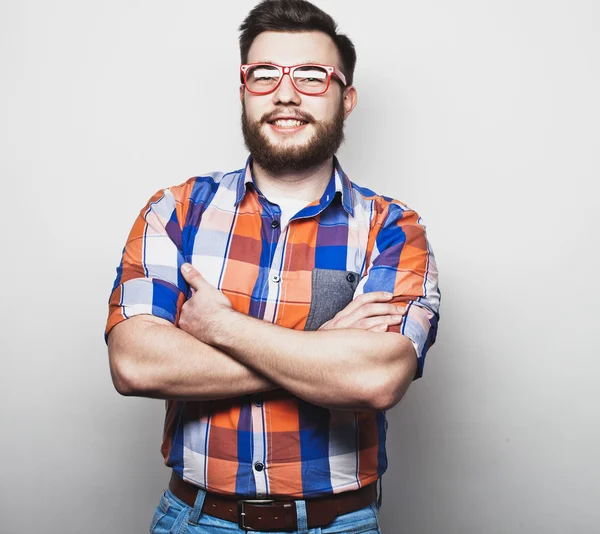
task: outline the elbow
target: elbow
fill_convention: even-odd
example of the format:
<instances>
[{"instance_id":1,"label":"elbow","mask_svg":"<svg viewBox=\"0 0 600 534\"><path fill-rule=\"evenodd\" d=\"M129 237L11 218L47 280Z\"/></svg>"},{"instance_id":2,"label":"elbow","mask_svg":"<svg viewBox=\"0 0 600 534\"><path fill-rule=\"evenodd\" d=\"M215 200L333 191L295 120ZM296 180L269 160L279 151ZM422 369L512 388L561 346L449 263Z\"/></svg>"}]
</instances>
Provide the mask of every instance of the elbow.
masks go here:
<instances>
[{"instance_id":1,"label":"elbow","mask_svg":"<svg viewBox=\"0 0 600 534\"><path fill-rule=\"evenodd\" d=\"M394 336L392 339L394 343L391 353L393 357L386 371L380 375L372 394L370 398L373 408L378 411L384 411L390 409L400 402L406 393L417 372L418 364L414 347L409 339L404 336Z\"/></svg>"},{"instance_id":2,"label":"elbow","mask_svg":"<svg viewBox=\"0 0 600 534\"><path fill-rule=\"evenodd\" d=\"M123 396L153 397L160 388L158 380L160 374L152 364L150 359L144 356L146 350L136 340L145 338L148 326L145 316L139 316L123 322L115 326L108 336L108 351L110 372L113 384L117 392Z\"/></svg>"},{"instance_id":3,"label":"elbow","mask_svg":"<svg viewBox=\"0 0 600 534\"><path fill-rule=\"evenodd\" d=\"M109 362L110 372L113 384L117 392L123 396L146 396L145 393L148 389L144 379L144 374L141 364L112 336L109 339Z\"/></svg>"},{"instance_id":4,"label":"elbow","mask_svg":"<svg viewBox=\"0 0 600 534\"><path fill-rule=\"evenodd\" d=\"M394 382L386 376L371 377L368 381L363 374L360 384L356 384L354 390L358 395L353 400L353 405L361 406L363 411L387 411L398 403L402 395L399 394L399 389Z\"/></svg>"},{"instance_id":5,"label":"elbow","mask_svg":"<svg viewBox=\"0 0 600 534\"><path fill-rule=\"evenodd\" d=\"M363 402L368 406L367 410L380 411L386 411L392 408L399 403L407 391L415 375L417 366L416 358L411 354L407 359L398 359L394 364L383 369L368 382L368 388L363 382Z\"/></svg>"},{"instance_id":6,"label":"elbow","mask_svg":"<svg viewBox=\"0 0 600 534\"><path fill-rule=\"evenodd\" d=\"M142 392L142 390L139 379L139 373L136 373L134 366L123 357L111 357L110 362L110 369L112 381L115 388L118 393L123 396L139 396Z\"/></svg>"},{"instance_id":7,"label":"elbow","mask_svg":"<svg viewBox=\"0 0 600 534\"><path fill-rule=\"evenodd\" d=\"M389 384L383 384L379 387L373 388L365 401L370 411L387 411L396 405L401 399L404 393L405 392L400 393L399 388L393 386Z\"/></svg>"},{"instance_id":8,"label":"elbow","mask_svg":"<svg viewBox=\"0 0 600 534\"><path fill-rule=\"evenodd\" d=\"M411 364L405 365L399 365L394 371L390 372L382 382L372 401L375 407L379 411L384 411L392 408L399 403L406 393L409 387L412 382L416 372L416 365Z\"/></svg>"}]
</instances>

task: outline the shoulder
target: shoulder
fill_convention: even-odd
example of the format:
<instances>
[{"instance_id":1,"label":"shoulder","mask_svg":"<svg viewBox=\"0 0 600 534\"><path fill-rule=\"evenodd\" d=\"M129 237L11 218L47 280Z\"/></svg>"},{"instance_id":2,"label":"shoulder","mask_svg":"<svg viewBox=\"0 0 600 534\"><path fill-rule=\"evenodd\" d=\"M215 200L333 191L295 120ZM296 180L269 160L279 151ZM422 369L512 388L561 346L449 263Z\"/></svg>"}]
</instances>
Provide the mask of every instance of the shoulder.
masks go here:
<instances>
[{"instance_id":1,"label":"shoulder","mask_svg":"<svg viewBox=\"0 0 600 534\"><path fill-rule=\"evenodd\" d=\"M356 206L363 206L363 212L369 214L370 225L369 238L369 250L378 252L375 255L380 263L392 260L391 266L399 257L400 253L404 249L403 262L421 261L430 262L432 258L432 253L427 234L426 224L418 213L405 203L394 198L378 194L367 188L356 185L352 181L352 188L355 199L355 214L360 210Z\"/></svg>"},{"instance_id":2,"label":"shoulder","mask_svg":"<svg viewBox=\"0 0 600 534\"><path fill-rule=\"evenodd\" d=\"M217 194L225 194L223 198L232 203L235 198L242 171L238 170L225 173L217 171L191 177L182 183L158 190L150 199L140 214L146 221L149 216L158 216L164 225L173 220L178 220L181 227L188 221L189 217L199 217L206 207L210 205Z\"/></svg>"},{"instance_id":3,"label":"shoulder","mask_svg":"<svg viewBox=\"0 0 600 534\"><path fill-rule=\"evenodd\" d=\"M219 189L224 189L235 194L240 179L242 174L242 170L226 172L216 171L191 177L184 182L176 185L170 186L158 192L157 195L162 196L169 196L177 203L186 204L191 203L196 204L207 204L214 196Z\"/></svg>"},{"instance_id":4,"label":"shoulder","mask_svg":"<svg viewBox=\"0 0 600 534\"><path fill-rule=\"evenodd\" d=\"M353 199L353 204L356 210L368 213L370 218L372 227L381 226L388 226L402 220L404 223L411 222L420 222L420 218L416 211L400 200L381 194L379 194L368 188L351 182Z\"/></svg>"}]
</instances>

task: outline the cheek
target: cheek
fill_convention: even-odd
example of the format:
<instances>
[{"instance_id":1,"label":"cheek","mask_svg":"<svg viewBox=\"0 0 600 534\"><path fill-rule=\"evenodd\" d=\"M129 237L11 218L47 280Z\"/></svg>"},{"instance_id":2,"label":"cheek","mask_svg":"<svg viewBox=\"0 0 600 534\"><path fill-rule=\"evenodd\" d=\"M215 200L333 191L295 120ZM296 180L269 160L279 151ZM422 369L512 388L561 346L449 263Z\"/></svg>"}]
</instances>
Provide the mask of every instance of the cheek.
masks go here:
<instances>
[{"instance_id":1,"label":"cheek","mask_svg":"<svg viewBox=\"0 0 600 534\"><path fill-rule=\"evenodd\" d=\"M332 120L336 113L338 101L333 99L323 99L312 103L312 107L305 109L318 121L327 122Z\"/></svg>"},{"instance_id":2,"label":"cheek","mask_svg":"<svg viewBox=\"0 0 600 534\"><path fill-rule=\"evenodd\" d=\"M268 106L255 97L250 97L246 96L244 103L245 111L246 115L249 120L254 122L259 121L264 114L268 111Z\"/></svg>"}]
</instances>

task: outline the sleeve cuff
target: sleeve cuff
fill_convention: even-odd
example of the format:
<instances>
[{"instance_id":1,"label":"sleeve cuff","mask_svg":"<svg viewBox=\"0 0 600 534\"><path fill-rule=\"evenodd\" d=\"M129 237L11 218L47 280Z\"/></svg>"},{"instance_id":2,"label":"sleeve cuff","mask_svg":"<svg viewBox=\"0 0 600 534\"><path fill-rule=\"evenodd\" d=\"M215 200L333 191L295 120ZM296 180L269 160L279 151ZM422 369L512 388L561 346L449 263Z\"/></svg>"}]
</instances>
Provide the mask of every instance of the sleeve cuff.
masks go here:
<instances>
[{"instance_id":1,"label":"sleeve cuff","mask_svg":"<svg viewBox=\"0 0 600 534\"><path fill-rule=\"evenodd\" d=\"M183 292L176 286L160 279L144 278L140 278L127 281L116 288L110 298L109 315L105 332L105 343L112 328L123 321L137 315L147 314L162 318L176 324L181 307L185 300Z\"/></svg>"}]
</instances>

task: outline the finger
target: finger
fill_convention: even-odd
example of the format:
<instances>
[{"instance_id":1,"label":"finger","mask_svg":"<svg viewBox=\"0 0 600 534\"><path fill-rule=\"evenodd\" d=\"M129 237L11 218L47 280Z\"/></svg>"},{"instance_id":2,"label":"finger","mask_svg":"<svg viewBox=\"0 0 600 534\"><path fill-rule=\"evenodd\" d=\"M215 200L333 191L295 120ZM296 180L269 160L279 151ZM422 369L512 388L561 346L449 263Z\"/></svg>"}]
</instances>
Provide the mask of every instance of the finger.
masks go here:
<instances>
[{"instance_id":1,"label":"finger","mask_svg":"<svg viewBox=\"0 0 600 534\"><path fill-rule=\"evenodd\" d=\"M343 317L352 313L357 309L369 303L380 302L385 302L390 300L393 298L393 294L388 292L380 291L364 293L357 297L345 307L342 311L338 313L338 316Z\"/></svg>"},{"instance_id":2,"label":"finger","mask_svg":"<svg viewBox=\"0 0 600 534\"><path fill-rule=\"evenodd\" d=\"M197 291L202 283L206 281L205 280L198 270L189 263L184 263L181 267L181 272L183 276L186 281L193 289Z\"/></svg>"},{"instance_id":3,"label":"finger","mask_svg":"<svg viewBox=\"0 0 600 534\"><path fill-rule=\"evenodd\" d=\"M364 328L364 326L356 326L360 323L369 318L375 319L369 322L369 327L376 323L387 322L383 318L396 315L402 317L405 313L406 309L395 304L372 303L363 305L350 314L344 315L338 314L335 319L335 328Z\"/></svg>"},{"instance_id":4,"label":"finger","mask_svg":"<svg viewBox=\"0 0 600 534\"><path fill-rule=\"evenodd\" d=\"M395 304L381 303L370 303L362 306L357 309L345 318L344 321L351 324L370 317L375 317L393 315L401 315L405 313L405 309Z\"/></svg>"},{"instance_id":5,"label":"finger","mask_svg":"<svg viewBox=\"0 0 600 534\"><path fill-rule=\"evenodd\" d=\"M368 305L376 307L367 312L361 308L352 314L335 321L335 329L348 328L369 329L378 324L385 324L389 325L401 323L405 314L405 310L394 305L377 304L379 305Z\"/></svg>"},{"instance_id":6,"label":"finger","mask_svg":"<svg viewBox=\"0 0 600 534\"><path fill-rule=\"evenodd\" d=\"M390 315L384 316L373 317L361 320L347 327L350 328L355 328L367 330L379 325L383 324L387 326L396 325L400 324L403 319L403 315Z\"/></svg>"},{"instance_id":7,"label":"finger","mask_svg":"<svg viewBox=\"0 0 600 534\"><path fill-rule=\"evenodd\" d=\"M381 324L377 325L368 329L369 331L378 332L383 332L387 331L388 327L388 325L384 324Z\"/></svg>"}]
</instances>

